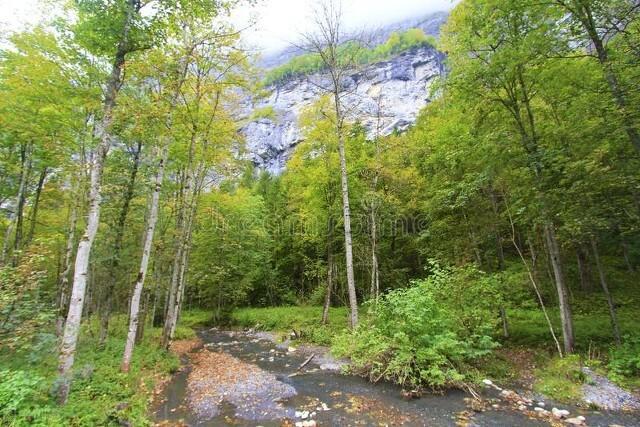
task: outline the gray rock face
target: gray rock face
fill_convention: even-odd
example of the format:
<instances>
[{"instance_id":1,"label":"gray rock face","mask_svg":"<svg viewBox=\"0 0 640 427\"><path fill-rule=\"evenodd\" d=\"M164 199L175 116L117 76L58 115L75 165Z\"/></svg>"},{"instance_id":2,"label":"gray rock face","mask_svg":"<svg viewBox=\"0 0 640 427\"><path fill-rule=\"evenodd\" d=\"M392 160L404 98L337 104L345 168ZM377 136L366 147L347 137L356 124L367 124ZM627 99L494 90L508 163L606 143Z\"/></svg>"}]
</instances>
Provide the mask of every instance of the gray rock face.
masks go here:
<instances>
[{"instance_id":1,"label":"gray rock face","mask_svg":"<svg viewBox=\"0 0 640 427\"><path fill-rule=\"evenodd\" d=\"M352 73L344 81L343 101L349 121L358 121L366 128L369 138L376 134L387 135L395 131L404 131L415 122L418 113L429 101L431 87L435 80L444 73L444 55L431 47L419 47L403 53L389 60L370 65L364 70ZM269 118L258 118L246 124L242 130L245 137L247 154L256 166L275 174L281 173L295 146L303 140L305 133L299 124L300 114L324 93L323 87L328 87L327 76L320 73L294 79L273 87L270 94L247 110L247 117L252 110L272 109L273 113Z\"/></svg>"}]
</instances>

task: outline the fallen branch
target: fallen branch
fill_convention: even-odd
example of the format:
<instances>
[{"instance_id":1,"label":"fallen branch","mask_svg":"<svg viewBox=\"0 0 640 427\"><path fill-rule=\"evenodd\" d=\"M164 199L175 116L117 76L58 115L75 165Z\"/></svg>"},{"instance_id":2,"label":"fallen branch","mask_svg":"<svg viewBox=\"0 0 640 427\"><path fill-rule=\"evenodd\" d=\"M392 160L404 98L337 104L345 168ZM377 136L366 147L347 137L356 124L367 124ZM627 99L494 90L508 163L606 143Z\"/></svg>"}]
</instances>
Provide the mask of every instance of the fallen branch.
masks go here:
<instances>
[{"instance_id":1,"label":"fallen branch","mask_svg":"<svg viewBox=\"0 0 640 427\"><path fill-rule=\"evenodd\" d=\"M311 362L311 361L315 356L315 354L311 354L298 368L297 371L299 371L303 369L307 364Z\"/></svg>"}]
</instances>

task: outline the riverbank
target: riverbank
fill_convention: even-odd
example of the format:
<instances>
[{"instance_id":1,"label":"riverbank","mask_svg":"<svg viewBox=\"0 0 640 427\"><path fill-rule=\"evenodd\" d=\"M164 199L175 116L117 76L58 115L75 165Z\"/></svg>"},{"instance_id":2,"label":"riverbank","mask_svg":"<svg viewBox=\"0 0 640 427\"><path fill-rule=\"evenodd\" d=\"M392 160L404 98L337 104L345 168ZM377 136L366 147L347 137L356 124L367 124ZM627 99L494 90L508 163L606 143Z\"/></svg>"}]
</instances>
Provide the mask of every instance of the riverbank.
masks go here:
<instances>
[{"instance_id":1,"label":"riverbank","mask_svg":"<svg viewBox=\"0 0 640 427\"><path fill-rule=\"evenodd\" d=\"M452 426L529 426L566 425L586 419L585 425L606 427L613 424L633 426L637 417L631 413L600 411L572 406L558 406L554 414L554 402L533 400L491 382L491 386L484 384L477 387L476 391L481 399L474 399L472 395L462 390L450 390L435 394L426 394L419 397L403 395L401 388L387 382L371 383L359 377L341 374L339 370L327 368L322 352L325 348L289 338L281 342L282 334L247 330L223 330L216 328L205 328L198 333L203 344L188 354L188 364L167 384L163 394L165 398L153 411L158 425L190 425L204 427L225 425L250 426L260 425L265 426L379 425ZM535 410L540 405L546 406L543 413Z\"/></svg>"},{"instance_id":2,"label":"riverbank","mask_svg":"<svg viewBox=\"0 0 640 427\"><path fill-rule=\"evenodd\" d=\"M640 379L633 377L619 378L615 383L607 380L606 385L603 381L610 372L607 367L610 362L608 320L606 313L576 314L576 329L584 332L579 337L577 355L562 360L556 355L548 337L548 331L543 317L535 310L513 310L508 312L510 323L509 338L501 338L502 344L489 358L485 358L475 381L479 385L482 379L489 378L521 390L533 397L550 398L561 403L594 408L605 402L604 393L609 395L608 400L618 400L623 403L617 407L604 409L620 409L626 405L630 409L636 407ZM328 325L320 325L322 308L313 306L298 307L242 308L234 311L231 318L234 325L241 327L272 331L281 339L287 339L294 333L300 341L332 346L335 337L347 330L347 308L331 308ZM635 332L635 322L630 311L620 309L620 323L624 333ZM584 369L591 369L592 375L585 375ZM593 382L603 384L597 388Z\"/></svg>"}]
</instances>

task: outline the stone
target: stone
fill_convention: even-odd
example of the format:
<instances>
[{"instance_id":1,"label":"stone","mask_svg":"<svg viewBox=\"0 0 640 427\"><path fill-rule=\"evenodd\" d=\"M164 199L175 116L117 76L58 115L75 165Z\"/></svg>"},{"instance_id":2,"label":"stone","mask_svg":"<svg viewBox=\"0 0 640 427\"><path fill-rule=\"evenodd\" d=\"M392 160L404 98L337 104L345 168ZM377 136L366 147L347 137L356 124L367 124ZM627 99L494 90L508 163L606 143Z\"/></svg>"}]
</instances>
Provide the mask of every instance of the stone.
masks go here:
<instances>
[{"instance_id":1,"label":"stone","mask_svg":"<svg viewBox=\"0 0 640 427\"><path fill-rule=\"evenodd\" d=\"M490 386L494 385L492 381L488 379L485 379L481 381L485 384L485 385Z\"/></svg>"},{"instance_id":2,"label":"stone","mask_svg":"<svg viewBox=\"0 0 640 427\"><path fill-rule=\"evenodd\" d=\"M348 121L359 121L364 127L368 137L372 139L378 132L382 135L388 135L396 131L404 131L414 123L421 109L431 101L428 97L429 89L439 76L445 74L444 55L427 45L409 50L384 61L369 65L365 72L353 72L345 77L342 83L349 93L342 94ZM307 76L297 77L266 87L267 95L261 99L249 99L244 103L239 119L246 119L246 124L241 128L246 144L247 158L260 168L274 174L282 173L288 159L297 145L306 138L299 124L301 113L323 95L319 86L328 87L328 77L325 72ZM379 109L385 112L381 117L378 113ZM268 112L260 117L259 111Z\"/></svg>"},{"instance_id":3,"label":"stone","mask_svg":"<svg viewBox=\"0 0 640 427\"><path fill-rule=\"evenodd\" d=\"M288 347L288 352L295 352L296 350L296 348L294 347Z\"/></svg>"},{"instance_id":4,"label":"stone","mask_svg":"<svg viewBox=\"0 0 640 427\"><path fill-rule=\"evenodd\" d=\"M546 403L545 405L545 402L541 401L539 402L537 402L537 406L541 407L545 407Z\"/></svg>"},{"instance_id":5,"label":"stone","mask_svg":"<svg viewBox=\"0 0 640 427\"><path fill-rule=\"evenodd\" d=\"M524 411L528 408L524 405L519 405L518 408L518 410L523 411Z\"/></svg>"},{"instance_id":6,"label":"stone","mask_svg":"<svg viewBox=\"0 0 640 427\"><path fill-rule=\"evenodd\" d=\"M573 418L568 418L564 421L567 423L573 425L583 425L584 423L585 422L581 419L577 417Z\"/></svg>"},{"instance_id":7,"label":"stone","mask_svg":"<svg viewBox=\"0 0 640 427\"><path fill-rule=\"evenodd\" d=\"M567 417L570 413L568 410L560 409L554 407L551 412L554 417L560 419Z\"/></svg>"}]
</instances>

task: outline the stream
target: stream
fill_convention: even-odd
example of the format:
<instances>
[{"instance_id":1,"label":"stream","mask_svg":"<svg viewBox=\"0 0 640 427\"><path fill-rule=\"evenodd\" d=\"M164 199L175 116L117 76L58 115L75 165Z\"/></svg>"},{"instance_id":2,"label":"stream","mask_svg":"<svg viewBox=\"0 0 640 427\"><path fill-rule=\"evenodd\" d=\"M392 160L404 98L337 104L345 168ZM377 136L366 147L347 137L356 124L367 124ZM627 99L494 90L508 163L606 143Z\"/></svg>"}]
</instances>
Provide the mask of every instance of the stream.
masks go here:
<instances>
[{"instance_id":1,"label":"stream","mask_svg":"<svg viewBox=\"0 0 640 427\"><path fill-rule=\"evenodd\" d=\"M454 390L413 399L402 398L400 387L387 383L373 384L359 377L344 375L339 372L340 363L325 355L321 347L276 344L270 334L212 330L198 333L205 347L189 355L189 363L174 375L163 391L162 400L154 405L154 415L157 425L200 426L353 426L455 426L459 425L480 426L550 426L550 421L532 416L498 400L500 396L497 391L487 388L480 391L489 403L479 411L470 410L468 394ZM564 405L574 416L583 415L588 426L640 426L639 414L584 410ZM315 355L302 370L298 368L311 354ZM568 425L560 421L557 425Z\"/></svg>"}]
</instances>

